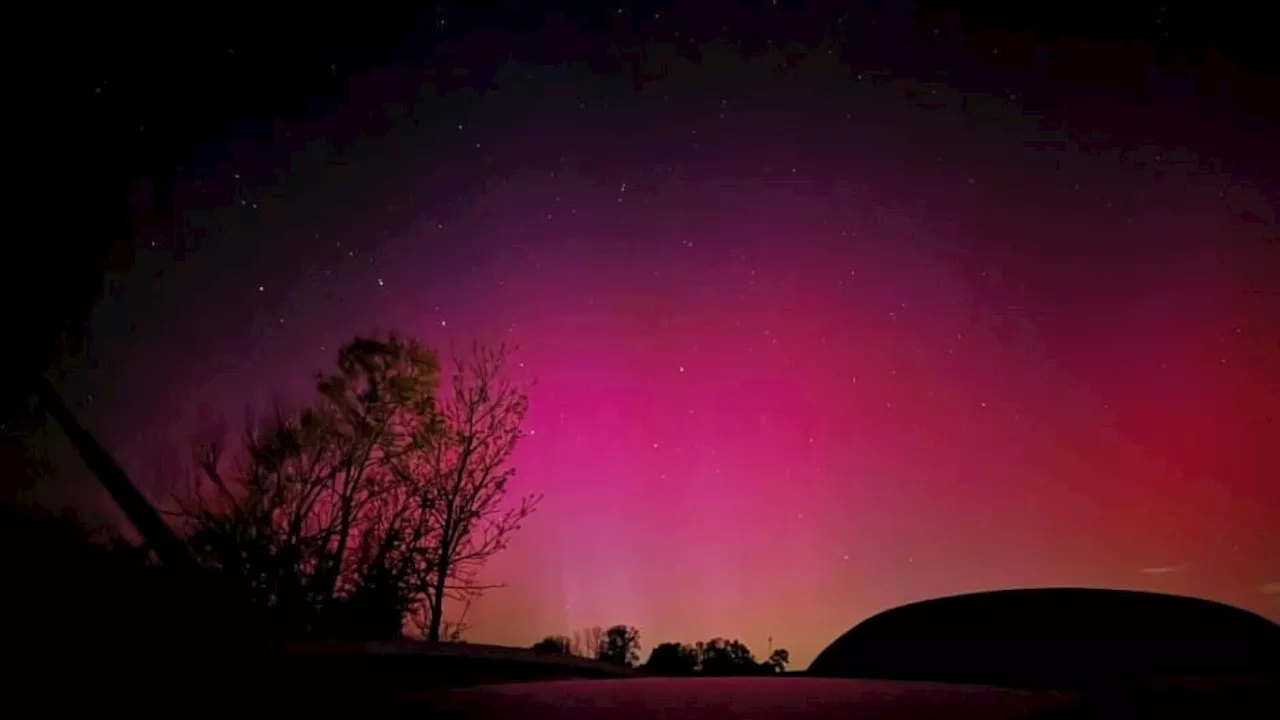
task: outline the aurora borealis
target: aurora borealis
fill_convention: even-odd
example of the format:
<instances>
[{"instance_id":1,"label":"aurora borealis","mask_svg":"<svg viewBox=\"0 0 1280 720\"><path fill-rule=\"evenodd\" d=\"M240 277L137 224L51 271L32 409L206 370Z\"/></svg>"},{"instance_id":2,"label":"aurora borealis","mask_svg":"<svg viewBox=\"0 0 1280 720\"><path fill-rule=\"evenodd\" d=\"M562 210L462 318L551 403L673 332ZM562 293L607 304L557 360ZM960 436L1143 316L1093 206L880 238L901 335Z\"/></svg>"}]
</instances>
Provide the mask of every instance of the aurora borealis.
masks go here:
<instances>
[{"instance_id":1,"label":"aurora borealis","mask_svg":"<svg viewBox=\"0 0 1280 720\"><path fill-rule=\"evenodd\" d=\"M177 174L175 245L140 239L135 262L96 309L86 368L66 385L82 416L156 497L164 496L155 458L182 446L214 415L235 419L273 394L297 402L343 341L358 333L395 329L443 350L475 340L518 344L523 372L537 381L515 489L545 494L541 508L489 570L503 583L469 611L470 640L526 645L547 634L621 622L638 626L644 643L737 636L757 652L784 645L799 668L852 623L895 604L956 592L1009 586L1084 585L1165 590L1222 600L1275 617L1280 613L1280 454L1275 451L1280 393L1280 321L1272 182L1259 169L1277 144L1189 80L1153 75L1147 102L1069 85L1044 90L1052 60L1011 67L978 63L975 38L923 27L886 10L873 28L862 16L829 16L806 41L750 53L734 39L756 16L721 15L725 32L672 13L608 43L561 23L527 36L477 35L443 61L387 67L354 82L344 106L225 140ZM555 48L599 47L592 60L556 62Z\"/></svg>"}]
</instances>

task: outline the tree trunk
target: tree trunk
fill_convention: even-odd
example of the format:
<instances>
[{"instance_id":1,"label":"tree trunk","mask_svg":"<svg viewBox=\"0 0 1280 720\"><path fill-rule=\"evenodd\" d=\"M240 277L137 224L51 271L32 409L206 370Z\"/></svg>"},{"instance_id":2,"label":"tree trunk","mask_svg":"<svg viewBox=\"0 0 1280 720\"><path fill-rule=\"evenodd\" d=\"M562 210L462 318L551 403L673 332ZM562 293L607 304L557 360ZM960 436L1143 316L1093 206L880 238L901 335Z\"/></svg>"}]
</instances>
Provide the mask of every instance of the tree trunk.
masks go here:
<instances>
[{"instance_id":1,"label":"tree trunk","mask_svg":"<svg viewBox=\"0 0 1280 720\"><path fill-rule=\"evenodd\" d=\"M445 589L447 563L442 562L435 581L432 595L429 602L430 610L430 618L426 640L430 643L440 643L443 614L443 604Z\"/></svg>"},{"instance_id":2,"label":"tree trunk","mask_svg":"<svg viewBox=\"0 0 1280 720\"><path fill-rule=\"evenodd\" d=\"M433 591L430 598L431 615L427 635L427 643L439 643L443 618L443 606L448 574L451 565L452 541L454 529L453 507L449 505L446 509L444 521L441 530L441 540L437 562L436 575L433 582Z\"/></svg>"}]
</instances>

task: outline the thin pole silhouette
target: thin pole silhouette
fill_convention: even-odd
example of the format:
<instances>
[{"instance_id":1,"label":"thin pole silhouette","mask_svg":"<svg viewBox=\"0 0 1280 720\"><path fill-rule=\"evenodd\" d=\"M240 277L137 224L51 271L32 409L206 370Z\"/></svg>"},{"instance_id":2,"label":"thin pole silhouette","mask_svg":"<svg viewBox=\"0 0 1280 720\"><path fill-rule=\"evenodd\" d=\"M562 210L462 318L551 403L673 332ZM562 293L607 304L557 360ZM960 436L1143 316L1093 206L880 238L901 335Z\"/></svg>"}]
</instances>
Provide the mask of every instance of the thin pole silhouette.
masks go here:
<instances>
[{"instance_id":1,"label":"thin pole silhouette","mask_svg":"<svg viewBox=\"0 0 1280 720\"><path fill-rule=\"evenodd\" d=\"M194 572L196 565L187 547L136 485L131 480L110 454L77 419L48 379L42 376L36 384L35 392L43 409L62 429L86 464L162 563L173 570Z\"/></svg>"}]
</instances>

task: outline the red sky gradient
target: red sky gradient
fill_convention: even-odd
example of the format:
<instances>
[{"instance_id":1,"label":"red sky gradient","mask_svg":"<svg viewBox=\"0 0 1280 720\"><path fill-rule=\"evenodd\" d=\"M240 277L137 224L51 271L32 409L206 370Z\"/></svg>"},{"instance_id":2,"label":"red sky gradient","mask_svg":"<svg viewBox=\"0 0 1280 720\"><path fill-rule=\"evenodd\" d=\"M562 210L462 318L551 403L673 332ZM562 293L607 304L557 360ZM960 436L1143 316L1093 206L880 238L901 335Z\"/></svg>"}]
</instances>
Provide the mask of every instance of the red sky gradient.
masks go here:
<instances>
[{"instance_id":1,"label":"red sky gradient","mask_svg":"<svg viewBox=\"0 0 1280 720\"><path fill-rule=\"evenodd\" d=\"M351 107L323 120L278 124L266 140L238 143L178 187L185 250L139 248L139 263L98 308L89 369L67 386L90 424L157 496L164 491L153 458L183 444L211 412L232 415L275 392L295 401L345 338L375 329L399 329L442 349L475 339L521 345L522 372L537 381L515 490L545 493L543 505L488 574L506 583L470 610L471 641L519 644L593 625L636 624L646 649L661 641L738 637L763 656L769 642L789 648L798 668L852 624L890 606L949 593L1018 586L1085 585L1197 594L1280 617L1280 466L1275 419L1280 405L1280 306L1276 246L1263 236L1276 222L1265 184L1231 165L1234 156L1220 150L1222 123L1198 111L1132 107L1119 98L1041 107L994 91L990 76L946 84L950 105L924 110L888 78L858 80L859 68L814 52L807 70L779 77L766 59L733 65L736 79L673 62L668 78L645 86L576 69L507 65L487 95L437 98L411 70L389 71L353 87ZM1107 121L1130 127L1148 115L1164 123L1127 146Z\"/></svg>"}]
</instances>

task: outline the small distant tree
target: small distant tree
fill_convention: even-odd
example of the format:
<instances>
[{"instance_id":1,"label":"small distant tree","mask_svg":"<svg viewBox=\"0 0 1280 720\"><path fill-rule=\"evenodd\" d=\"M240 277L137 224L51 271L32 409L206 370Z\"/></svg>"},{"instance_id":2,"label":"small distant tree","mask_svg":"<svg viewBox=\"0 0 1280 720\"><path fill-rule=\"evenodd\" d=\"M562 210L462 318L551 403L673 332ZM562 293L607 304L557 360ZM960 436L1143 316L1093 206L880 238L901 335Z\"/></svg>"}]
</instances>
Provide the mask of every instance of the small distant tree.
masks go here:
<instances>
[{"instance_id":1,"label":"small distant tree","mask_svg":"<svg viewBox=\"0 0 1280 720\"><path fill-rule=\"evenodd\" d=\"M767 672L776 673L784 673L789 662L789 652L783 648L779 648L772 651L768 659L761 664Z\"/></svg>"},{"instance_id":2,"label":"small distant tree","mask_svg":"<svg viewBox=\"0 0 1280 720\"><path fill-rule=\"evenodd\" d=\"M602 653L604 633L604 629L600 627L592 627L574 632L572 646L574 656L590 659L598 659Z\"/></svg>"},{"instance_id":3,"label":"small distant tree","mask_svg":"<svg viewBox=\"0 0 1280 720\"><path fill-rule=\"evenodd\" d=\"M614 625L605 630L597 657L601 661L624 667L632 667L639 663L641 650L639 631L634 627L623 625Z\"/></svg>"},{"instance_id":4,"label":"small distant tree","mask_svg":"<svg viewBox=\"0 0 1280 720\"><path fill-rule=\"evenodd\" d=\"M697 672L699 663L698 653L695 647L685 644L673 642L666 642L658 645L653 648L643 668L651 674L673 676L683 676L692 675Z\"/></svg>"},{"instance_id":5,"label":"small distant tree","mask_svg":"<svg viewBox=\"0 0 1280 720\"><path fill-rule=\"evenodd\" d=\"M571 640L566 636L553 635L544 638L533 645L531 649L539 653L560 656L568 656L572 655Z\"/></svg>"},{"instance_id":6,"label":"small distant tree","mask_svg":"<svg viewBox=\"0 0 1280 720\"><path fill-rule=\"evenodd\" d=\"M695 646L699 656L699 665L702 674L722 676L754 674L759 672L760 667L750 650L738 640L728 640L724 638L715 638L708 641L699 643Z\"/></svg>"}]
</instances>

